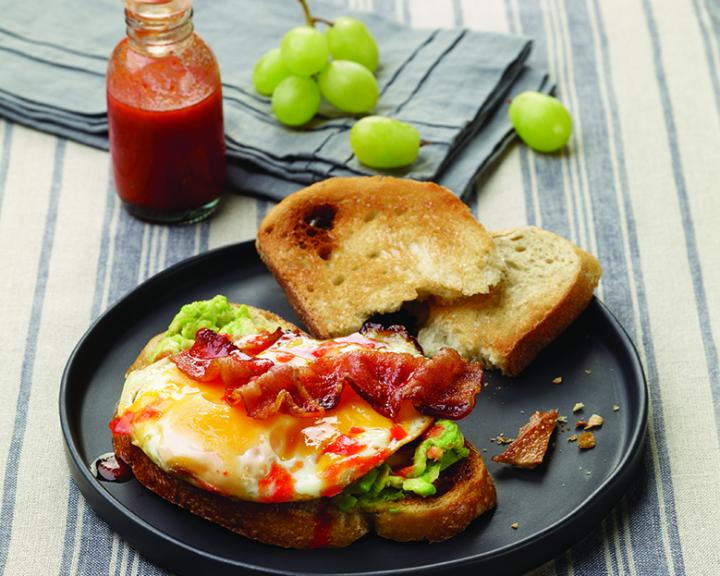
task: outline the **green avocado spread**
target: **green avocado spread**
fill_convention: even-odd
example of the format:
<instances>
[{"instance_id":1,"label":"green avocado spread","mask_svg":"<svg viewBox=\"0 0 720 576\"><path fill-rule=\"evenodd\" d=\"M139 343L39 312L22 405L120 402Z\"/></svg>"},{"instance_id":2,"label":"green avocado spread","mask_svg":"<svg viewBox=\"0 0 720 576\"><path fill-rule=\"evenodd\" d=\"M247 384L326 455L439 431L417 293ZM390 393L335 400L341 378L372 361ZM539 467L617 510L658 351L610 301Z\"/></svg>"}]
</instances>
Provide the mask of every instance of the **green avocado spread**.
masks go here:
<instances>
[{"instance_id":1,"label":"green avocado spread","mask_svg":"<svg viewBox=\"0 0 720 576\"><path fill-rule=\"evenodd\" d=\"M465 446L464 438L457 424L448 420L438 420L416 447L411 465L402 469L402 474L393 471L387 463L377 467L349 486L340 494L333 499L335 506L343 511L348 511L356 507L371 509L380 504L404 498L411 493L424 497L435 495L437 490L434 484L443 470L467 456L469 451Z\"/></svg>"},{"instance_id":2,"label":"green avocado spread","mask_svg":"<svg viewBox=\"0 0 720 576\"><path fill-rule=\"evenodd\" d=\"M162 356L175 354L192 346L197 331L203 328L234 336L244 336L255 332L259 329L267 329L269 326L258 326L257 320L252 318L246 305L236 306L230 303L226 297L221 295L217 295L211 299L193 302L183 306L173 319L165 333L156 346L151 355L151 362Z\"/></svg>"}]
</instances>

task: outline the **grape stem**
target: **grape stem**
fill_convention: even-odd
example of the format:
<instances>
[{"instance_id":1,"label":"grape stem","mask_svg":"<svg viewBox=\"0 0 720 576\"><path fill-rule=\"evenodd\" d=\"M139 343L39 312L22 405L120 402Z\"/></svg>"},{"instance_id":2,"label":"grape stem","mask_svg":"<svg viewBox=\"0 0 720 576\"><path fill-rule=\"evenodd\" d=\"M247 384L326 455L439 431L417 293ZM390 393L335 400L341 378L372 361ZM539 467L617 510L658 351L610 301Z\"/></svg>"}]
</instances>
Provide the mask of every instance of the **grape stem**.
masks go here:
<instances>
[{"instance_id":1,"label":"grape stem","mask_svg":"<svg viewBox=\"0 0 720 576\"><path fill-rule=\"evenodd\" d=\"M419 144L420 147L429 145L433 144L433 142L429 140L422 139Z\"/></svg>"},{"instance_id":2,"label":"grape stem","mask_svg":"<svg viewBox=\"0 0 720 576\"><path fill-rule=\"evenodd\" d=\"M304 13L305 20L307 25L311 27L315 27L315 24L319 22L330 26L334 25L333 21L324 18L318 17L314 17L311 12L308 5L306 0L299 0Z\"/></svg>"}]
</instances>

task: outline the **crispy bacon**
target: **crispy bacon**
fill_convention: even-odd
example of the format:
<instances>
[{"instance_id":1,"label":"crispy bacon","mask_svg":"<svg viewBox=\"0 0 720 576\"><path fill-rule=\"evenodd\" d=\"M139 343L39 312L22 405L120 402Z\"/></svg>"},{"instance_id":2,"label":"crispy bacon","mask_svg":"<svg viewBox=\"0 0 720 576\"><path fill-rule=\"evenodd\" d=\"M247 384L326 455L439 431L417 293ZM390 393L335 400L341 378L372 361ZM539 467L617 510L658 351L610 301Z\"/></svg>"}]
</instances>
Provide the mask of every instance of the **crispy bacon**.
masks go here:
<instances>
[{"instance_id":1,"label":"crispy bacon","mask_svg":"<svg viewBox=\"0 0 720 576\"><path fill-rule=\"evenodd\" d=\"M370 347L323 354L305 366L274 364L270 359L256 358L233 344L227 336L216 334L208 330L199 330L194 347L171 358L179 368L192 378L202 381L219 379L226 387L225 400L232 405L242 404L250 417L265 419L281 411L301 417L315 416L336 406L345 385L349 385L378 412L392 419L397 418L404 400L410 400L418 411L436 417L459 419L467 415L475 405L475 396L482 387L482 369L479 364L465 361L452 349L443 349L432 359L406 353L392 352ZM252 340L259 345L272 341L264 350L282 337L277 331Z\"/></svg>"},{"instance_id":2,"label":"crispy bacon","mask_svg":"<svg viewBox=\"0 0 720 576\"><path fill-rule=\"evenodd\" d=\"M361 349L337 355L333 358L337 366L337 370L359 395L365 399L376 411L390 418L394 418L400 410L402 400L406 397L408 383L414 371L420 366L424 359L405 353L383 353L372 350Z\"/></svg>"},{"instance_id":3,"label":"crispy bacon","mask_svg":"<svg viewBox=\"0 0 720 576\"><path fill-rule=\"evenodd\" d=\"M254 418L264 419L280 412L286 412L296 416L313 416L322 413L323 409L320 405L307 391L302 385L300 381L298 368L284 364L274 366L265 373L244 385L234 389L227 399L232 405L242 402L248 415Z\"/></svg>"},{"instance_id":4,"label":"crispy bacon","mask_svg":"<svg viewBox=\"0 0 720 576\"><path fill-rule=\"evenodd\" d=\"M223 358L218 358L214 360L219 368L219 376L226 389L226 397L234 390L247 384L253 379L263 374L275 366L271 360L258 358L254 358L238 350L234 350L227 356Z\"/></svg>"},{"instance_id":5,"label":"crispy bacon","mask_svg":"<svg viewBox=\"0 0 720 576\"><path fill-rule=\"evenodd\" d=\"M414 373L409 383L406 397L411 398L416 409L425 414L439 418L460 419L468 415L475 406L475 397L481 390L483 373L481 365L477 363L464 361L456 351L446 347L428 361L424 362Z\"/></svg>"},{"instance_id":6,"label":"crispy bacon","mask_svg":"<svg viewBox=\"0 0 720 576\"><path fill-rule=\"evenodd\" d=\"M480 392L482 381L482 369L479 364L464 361L455 350L442 349L435 357L429 359L404 353L381 353L371 350L357 350L340 355L334 359L340 366L339 370L356 392L372 405L375 410L391 419L396 417L404 399L410 399L418 411L436 417L459 419L468 415L474 407L476 394Z\"/></svg>"},{"instance_id":7,"label":"crispy bacon","mask_svg":"<svg viewBox=\"0 0 720 576\"><path fill-rule=\"evenodd\" d=\"M227 356L237 349L227 335L217 333L208 329L199 329L196 334L194 343L192 347L172 357L172 361L188 376L199 381L208 381L216 379L219 375L219 368L215 359Z\"/></svg>"},{"instance_id":8,"label":"crispy bacon","mask_svg":"<svg viewBox=\"0 0 720 576\"><path fill-rule=\"evenodd\" d=\"M252 338L242 342L238 349L245 353L254 356L265 350L274 344L283 336L284 332L281 328L277 328L274 332L270 332L264 331L259 333Z\"/></svg>"},{"instance_id":9,"label":"crispy bacon","mask_svg":"<svg viewBox=\"0 0 720 576\"><path fill-rule=\"evenodd\" d=\"M504 463L521 468L534 468L541 464L547 451L549 440L556 426L558 414L557 410L551 410L546 412L537 411L532 415L527 423L521 427L515 440L509 444L504 452L491 458L495 462Z\"/></svg>"},{"instance_id":10,"label":"crispy bacon","mask_svg":"<svg viewBox=\"0 0 720 576\"><path fill-rule=\"evenodd\" d=\"M250 379L263 373L272 367L273 363L268 360L254 358L239 350L227 335L217 333L208 329L200 329L196 334L195 341L192 347L176 355L171 358L178 368L190 377L196 380L205 382L215 380L219 378L228 386L235 387L246 384Z\"/></svg>"}]
</instances>

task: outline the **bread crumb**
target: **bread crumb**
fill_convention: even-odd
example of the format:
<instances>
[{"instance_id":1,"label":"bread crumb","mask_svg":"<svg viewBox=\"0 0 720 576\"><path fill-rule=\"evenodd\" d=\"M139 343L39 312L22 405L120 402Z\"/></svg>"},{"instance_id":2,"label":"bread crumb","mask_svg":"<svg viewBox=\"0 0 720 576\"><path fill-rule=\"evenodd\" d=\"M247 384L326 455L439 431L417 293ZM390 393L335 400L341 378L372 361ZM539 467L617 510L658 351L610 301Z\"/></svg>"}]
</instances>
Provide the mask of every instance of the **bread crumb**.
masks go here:
<instances>
[{"instance_id":1,"label":"bread crumb","mask_svg":"<svg viewBox=\"0 0 720 576\"><path fill-rule=\"evenodd\" d=\"M578 412L584 409L584 403L580 402L576 402L572 409L573 414L574 413Z\"/></svg>"},{"instance_id":2,"label":"bread crumb","mask_svg":"<svg viewBox=\"0 0 720 576\"><path fill-rule=\"evenodd\" d=\"M567 416L558 416L557 421L559 423L567 423Z\"/></svg>"},{"instance_id":3,"label":"bread crumb","mask_svg":"<svg viewBox=\"0 0 720 576\"><path fill-rule=\"evenodd\" d=\"M568 438L568 442L575 442L577 439L578 437L575 433Z\"/></svg>"},{"instance_id":4,"label":"bread crumb","mask_svg":"<svg viewBox=\"0 0 720 576\"><path fill-rule=\"evenodd\" d=\"M586 430L590 430L590 429L602 427L604 422L604 418L597 414L593 414L588 420L584 428Z\"/></svg>"},{"instance_id":5,"label":"bread crumb","mask_svg":"<svg viewBox=\"0 0 720 576\"><path fill-rule=\"evenodd\" d=\"M578 445L580 449L585 450L594 448L596 445L596 440L594 434L591 432L583 432L578 435Z\"/></svg>"},{"instance_id":6,"label":"bread crumb","mask_svg":"<svg viewBox=\"0 0 720 576\"><path fill-rule=\"evenodd\" d=\"M517 530L519 528L519 524L516 522L515 522L511 524L511 528Z\"/></svg>"},{"instance_id":7,"label":"bread crumb","mask_svg":"<svg viewBox=\"0 0 720 576\"><path fill-rule=\"evenodd\" d=\"M559 376L555 378L551 381L555 384L561 384L563 380L562 376Z\"/></svg>"},{"instance_id":8,"label":"bread crumb","mask_svg":"<svg viewBox=\"0 0 720 576\"><path fill-rule=\"evenodd\" d=\"M593 473L589 470L587 470L586 473L587 476L589 476Z\"/></svg>"},{"instance_id":9,"label":"bread crumb","mask_svg":"<svg viewBox=\"0 0 720 576\"><path fill-rule=\"evenodd\" d=\"M585 369L584 372L589 375L590 374L592 373L592 370L590 369Z\"/></svg>"},{"instance_id":10,"label":"bread crumb","mask_svg":"<svg viewBox=\"0 0 720 576\"><path fill-rule=\"evenodd\" d=\"M578 420L575 427L578 428L585 428L587 425L587 421L583 420Z\"/></svg>"},{"instance_id":11,"label":"bread crumb","mask_svg":"<svg viewBox=\"0 0 720 576\"><path fill-rule=\"evenodd\" d=\"M504 435L504 433L500 433L495 437L491 438L490 441L498 444L499 445L509 444L513 442L515 439L513 438L509 438Z\"/></svg>"},{"instance_id":12,"label":"bread crumb","mask_svg":"<svg viewBox=\"0 0 720 576\"><path fill-rule=\"evenodd\" d=\"M614 412L616 412L620 410L620 406L616 404L615 403L612 408Z\"/></svg>"}]
</instances>

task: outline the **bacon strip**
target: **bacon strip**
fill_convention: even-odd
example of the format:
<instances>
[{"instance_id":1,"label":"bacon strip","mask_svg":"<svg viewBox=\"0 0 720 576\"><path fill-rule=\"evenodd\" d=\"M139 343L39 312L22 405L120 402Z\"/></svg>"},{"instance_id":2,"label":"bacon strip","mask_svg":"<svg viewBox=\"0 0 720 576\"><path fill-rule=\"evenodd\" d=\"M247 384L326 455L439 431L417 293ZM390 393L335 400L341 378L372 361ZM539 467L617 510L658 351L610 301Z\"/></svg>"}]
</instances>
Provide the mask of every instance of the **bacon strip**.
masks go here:
<instances>
[{"instance_id":1,"label":"bacon strip","mask_svg":"<svg viewBox=\"0 0 720 576\"><path fill-rule=\"evenodd\" d=\"M410 400L418 411L435 417L457 419L465 417L474 407L476 394L481 390L483 373L480 364L465 361L453 349L444 349L430 359L406 353L386 352L371 347L323 355L305 366L275 364L268 359L256 358L237 348L227 337L208 330L199 330L192 348L171 358L187 376L202 381L220 379L226 388L225 400L232 405L242 404L250 417L265 419L281 411L301 417L315 416L336 406L339 401L344 385L349 385L378 412L392 419L396 418L404 400ZM275 342L283 335L277 332L256 338L258 343Z\"/></svg>"},{"instance_id":2,"label":"bacon strip","mask_svg":"<svg viewBox=\"0 0 720 576\"><path fill-rule=\"evenodd\" d=\"M208 329L199 329L196 334L194 343L192 347L172 357L172 361L185 373L191 378L200 381L209 381L219 378L219 368L214 359L228 356L232 352L238 350L227 335L217 333Z\"/></svg>"},{"instance_id":3,"label":"bacon strip","mask_svg":"<svg viewBox=\"0 0 720 576\"><path fill-rule=\"evenodd\" d=\"M476 396L481 390L483 374L481 364L464 361L454 349L445 348L415 371L409 384L406 397L411 398L416 409L422 413L439 418L460 419L468 415L475 408Z\"/></svg>"},{"instance_id":4,"label":"bacon strip","mask_svg":"<svg viewBox=\"0 0 720 576\"><path fill-rule=\"evenodd\" d=\"M338 375L348 382L353 389L370 404L378 412L390 418L395 418L400 409L402 400L406 397L408 390L408 384L414 372L425 359L405 353L381 353L371 350L360 349L338 355L334 357L337 366Z\"/></svg>"},{"instance_id":5,"label":"bacon strip","mask_svg":"<svg viewBox=\"0 0 720 576\"><path fill-rule=\"evenodd\" d=\"M278 328L273 332L262 331L252 338L244 341L240 346L240 350L245 353L250 355L255 356L268 348L274 344L283 336L284 332L281 328Z\"/></svg>"}]
</instances>

